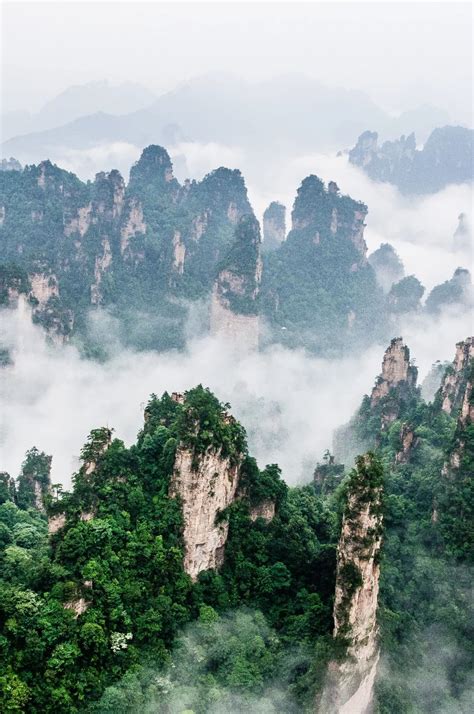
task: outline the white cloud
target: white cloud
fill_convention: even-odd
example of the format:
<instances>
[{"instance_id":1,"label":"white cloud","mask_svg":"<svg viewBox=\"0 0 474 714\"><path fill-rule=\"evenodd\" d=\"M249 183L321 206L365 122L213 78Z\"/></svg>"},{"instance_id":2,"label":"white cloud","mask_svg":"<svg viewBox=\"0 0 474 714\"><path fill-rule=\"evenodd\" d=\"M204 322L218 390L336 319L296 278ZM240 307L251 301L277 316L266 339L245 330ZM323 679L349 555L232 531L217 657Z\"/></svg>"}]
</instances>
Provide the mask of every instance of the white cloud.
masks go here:
<instances>
[{"instance_id":1,"label":"white cloud","mask_svg":"<svg viewBox=\"0 0 474 714\"><path fill-rule=\"evenodd\" d=\"M34 445L53 455L53 480L69 484L81 448L91 428L106 425L116 428L116 436L131 444L142 424L142 412L150 394L186 390L200 383L211 388L221 400L231 402L233 414L247 427L251 452L262 466L270 461L279 463L288 482L293 483L310 480L313 466L325 449L331 447L333 429L347 421L359 404L363 394L370 390L379 371L385 345L375 345L362 354L335 359L319 359L299 351L274 347L261 353L238 357L233 349L210 337L192 340L184 353L134 353L122 351L105 364L82 360L74 347L55 348L46 345L42 331L31 324L28 310L3 311L1 342L13 347L14 365L0 370L1 390L0 467L16 476L26 450ZM420 318L404 326L404 336L420 368L421 379L436 359L453 359L455 342L467 337L470 328L465 316L448 314L436 321Z\"/></svg>"}]
</instances>

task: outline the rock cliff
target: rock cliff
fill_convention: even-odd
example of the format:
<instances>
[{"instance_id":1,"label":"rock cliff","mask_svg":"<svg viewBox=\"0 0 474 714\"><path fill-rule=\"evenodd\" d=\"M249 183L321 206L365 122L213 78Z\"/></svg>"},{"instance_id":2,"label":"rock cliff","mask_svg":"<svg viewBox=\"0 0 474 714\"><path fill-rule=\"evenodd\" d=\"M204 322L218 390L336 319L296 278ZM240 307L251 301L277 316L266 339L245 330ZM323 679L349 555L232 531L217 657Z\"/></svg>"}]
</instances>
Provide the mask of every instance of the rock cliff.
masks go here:
<instances>
[{"instance_id":1,"label":"rock cliff","mask_svg":"<svg viewBox=\"0 0 474 714\"><path fill-rule=\"evenodd\" d=\"M318 711L327 714L366 714L371 711L374 684L379 656L377 613L380 571L379 558L382 539L383 518L381 505L383 472L374 455L370 453L357 459L357 469L352 472L348 488L347 503L343 518L342 529L337 551L337 567L334 609L334 637L340 639L345 646L345 657L340 661L330 663L327 685Z\"/></svg>"},{"instance_id":2,"label":"rock cliff","mask_svg":"<svg viewBox=\"0 0 474 714\"><path fill-rule=\"evenodd\" d=\"M402 419L409 408L419 397L419 390L417 386L417 369L410 360L410 351L401 338L394 338L384 354L381 373L377 378L370 396L365 394L360 407L348 423L335 431L334 436L334 453L337 460L343 463L347 463L354 458L356 454L369 448L374 448L379 442L383 434L388 432L390 425L397 419Z\"/></svg>"},{"instance_id":3,"label":"rock cliff","mask_svg":"<svg viewBox=\"0 0 474 714\"><path fill-rule=\"evenodd\" d=\"M374 407L393 390L407 392L416 386L418 370L410 361L410 353L408 348L404 343L402 338L394 338L384 354L381 375L379 376L371 394L370 401L371 407Z\"/></svg>"},{"instance_id":4,"label":"rock cliff","mask_svg":"<svg viewBox=\"0 0 474 714\"><path fill-rule=\"evenodd\" d=\"M228 524L227 519L217 523L215 518L234 502L239 482L239 461L232 463L231 457L223 457L220 449L209 449L197 459L192 449L181 446L177 449L170 486L170 496L179 496L182 505L184 524L183 536L184 544L184 568L194 581L202 570L217 569L222 565L228 532Z\"/></svg>"}]
</instances>

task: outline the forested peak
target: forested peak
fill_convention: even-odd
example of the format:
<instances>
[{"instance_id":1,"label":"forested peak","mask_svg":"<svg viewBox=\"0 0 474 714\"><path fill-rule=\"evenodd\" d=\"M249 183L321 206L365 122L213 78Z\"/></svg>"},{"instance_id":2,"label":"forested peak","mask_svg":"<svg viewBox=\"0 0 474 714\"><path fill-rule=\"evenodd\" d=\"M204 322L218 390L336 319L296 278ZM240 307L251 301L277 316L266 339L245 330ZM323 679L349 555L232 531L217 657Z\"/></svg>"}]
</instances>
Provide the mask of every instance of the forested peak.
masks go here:
<instances>
[{"instance_id":1,"label":"forested peak","mask_svg":"<svg viewBox=\"0 0 474 714\"><path fill-rule=\"evenodd\" d=\"M263 215L263 247L265 251L272 251L277 249L284 241L286 237L286 206L277 201L272 201L266 209Z\"/></svg>"},{"instance_id":2,"label":"forested peak","mask_svg":"<svg viewBox=\"0 0 474 714\"><path fill-rule=\"evenodd\" d=\"M13 157L8 158L10 159L4 158L0 159L0 171L21 171L22 167L19 161Z\"/></svg>"},{"instance_id":3,"label":"forested peak","mask_svg":"<svg viewBox=\"0 0 474 714\"><path fill-rule=\"evenodd\" d=\"M374 268L376 264L388 262L397 266L403 269L403 265L400 259L398 254L393 246L389 243L381 243L379 247L374 252L370 254L369 259Z\"/></svg>"},{"instance_id":4,"label":"forested peak","mask_svg":"<svg viewBox=\"0 0 474 714\"><path fill-rule=\"evenodd\" d=\"M389 291L393 284L401 280L404 276L404 267L402 262L396 251L390 243L382 243L375 251L368 256L368 261L376 273L377 281L386 293Z\"/></svg>"},{"instance_id":5,"label":"forested peak","mask_svg":"<svg viewBox=\"0 0 474 714\"><path fill-rule=\"evenodd\" d=\"M221 271L231 271L234 275L242 277L247 277L255 281L259 282L260 278L261 266L258 265L260 258L260 249L261 239L259 222L253 214L248 214L241 217L235 230L235 240L229 252L222 262L220 268Z\"/></svg>"},{"instance_id":6,"label":"forested peak","mask_svg":"<svg viewBox=\"0 0 474 714\"><path fill-rule=\"evenodd\" d=\"M143 444L146 438L164 430L168 432L168 438L175 439L177 443L193 449L195 453L202 453L209 448L219 449L223 456L245 455L247 451L245 430L229 412L230 405L221 403L208 388L200 385L183 393L174 392L170 396L166 391L160 399L155 395L151 396L144 413L145 425L139 436L139 444Z\"/></svg>"},{"instance_id":7,"label":"forested peak","mask_svg":"<svg viewBox=\"0 0 474 714\"><path fill-rule=\"evenodd\" d=\"M293 229L301 229L311 226L335 235L340 227L352 227L353 221L363 221L367 213L367 207L362 203L354 200L348 196L341 195L337 184L333 181L329 182L327 189L322 180L315 175L309 175L302 182L298 189L292 212L292 221Z\"/></svg>"},{"instance_id":8,"label":"forested peak","mask_svg":"<svg viewBox=\"0 0 474 714\"><path fill-rule=\"evenodd\" d=\"M244 246L250 247L256 249L261 242L260 227L259 223L253 214L246 214L240 218L235 231L235 243Z\"/></svg>"},{"instance_id":9,"label":"forested peak","mask_svg":"<svg viewBox=\"0 0 474 714\"><path fill-rule=\"evenodd\" d=\"M472 281L470 271L462 267L458 267L451 278L443 283L434 287L428 296L426 302L426 310L434 314L438 313L446 306L455 304L470 307L473 301L472 288Z\"/></svg>"},{"instance_id":10,"label":"forested peak","mask_svg":"<svg viewBox=\"0 0 474 714\"><path fill-rule=\"evenodd\" d=\"M235 224L242 214L253 212L249 202L244 178L240 170L219 167L206 175L201 181L193 186L194 193L199 199L207 204L212 211L219 213L223 212L227 214L228 219Z\"/></svg>"},{"instance_id":11,"label":"forested peak","mask_svg":"<svg viewBox=\"0 0 474 714\"><path fill-rule=\"evenodd\" d=\"M421 282L413 275L403 277L403 278L392 285L388 295L388 306L391 312L398 313L407 313L411 311L415 311L421 309L421 299L424 293L425 289Z\"/></svg>"},{"instance_id":12,"label":"forested peak","mask_svg":"<svg viewBox=\"0 0 474 714\"><path fill-rule=\"evenodd\" d=\"M457 184L472 181L473 130L458 126L445 126L433 130L423 147L417 149L415 134L403 135L398 139L385 141L380 147L376 132L365 132L360 136L356 145L349 153L349 162L363 169L374 180L394 183L402 193L412 193L416 194L433 193L452 183Z\"/></svg>"},{"instance_id":13,"label":"forested peak","mask_svg":"<svg viewBox=\"0 0 474 714\"><path fill-rule=\"evenodd\" d=\"M92 196L95 198L108 196L112 199L117 191L123 192L125 188L125 183L121 174L118 170L114 169L109 172L100 172L96 174L92 187Z\"/></svg>"},{"instance_id":14,"label":"forested peak","mask_svg":"<svg viewBox=\"0 0 474 714\"><path fill-rule=\"evenodd\" d=\"M32 180L43 192L58 192L62 194L67 192L67 189L78 186L84 186L83 182L73 173L65 170L52 163L48 158L36 165L27 165L21 173L15 172L6 172L5 177L7 179L15 180L18 175L24 187L30 187Z\"/></svg>"},{"instance_id":15,"label":"forested peak","mask_svg":"<svg viewBox=\"0 0 474 714\"><path fill-rule=\"evenodd\" d=\"M150 145L144 149L139 159L131 168L129 186L134 186L136 185L145 186L149 184L154 185L158 183L170 183L177 184L176 178L174 180L172 162L166 149L157 145Z\"/></svg>"},{"instance_id":16,"label":"forested peak","mask_svg":"<svg viewBox=\"0 0 474 714\"><path fill-rule=\"evenodd\" d=\"M50 475L52 457L40 452L35 446L27 452L18 478L17 495L17 504L22 508L32 507L41 512L45 511L46 499L50 491L51 484Z\"/></svg>"},{"instance_id":17,"label":"forested peak","mask_svg":"<svg viewBox=\"0 0 474 714\"><path fill-rule=\"evenodd\" d=\"M96 173L94 183L98 185L104 182L108 182L114 186L120 187L124 186L124 180L120 172L116 169L113 169L109 172L105 172L103 171Z\"/></svg>"}]
</instances>

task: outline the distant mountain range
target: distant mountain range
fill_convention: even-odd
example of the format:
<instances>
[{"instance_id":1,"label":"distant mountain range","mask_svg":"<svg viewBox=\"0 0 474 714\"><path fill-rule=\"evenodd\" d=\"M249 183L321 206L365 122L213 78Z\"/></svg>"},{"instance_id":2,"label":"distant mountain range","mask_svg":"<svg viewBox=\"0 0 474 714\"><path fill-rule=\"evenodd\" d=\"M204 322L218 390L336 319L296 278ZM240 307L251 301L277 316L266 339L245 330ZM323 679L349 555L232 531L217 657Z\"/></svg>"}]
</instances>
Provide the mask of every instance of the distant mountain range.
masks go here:
<instances>
[{"instance_id":1,"label":"distant mountain range","mask_svg":"<svg viewBox=\"0 0 474 714\"><path fill-rule=\"evenodd\" d=\"M2 114L1 121L1 134L3 142L15 137L33 132L46 131L73 121L83 116L100 112L105 112L115 115L125 114L143 108L156 100L156 96L149 90L138 83L126 82L116 85L104 80L69 87L46 103L36 114L25 111L13 111Z\"/></svg>"},{"instance_id":2,"label":"distant mountain range","mask_svg":"<svg viewBox=\"0 0 474 714\"><path fill-rule=\"evenodd\" d=\"M64 149L84 149L112 142L127 142L139 146L155 143L169 146L179 141L212 142L243 148L269 160L277 154L281 156L310 151L336 150L353 144L357 136L369 126L376 126L385 138L394 138L405 132L415 131L422 141L433 128L450 121L446 113L433 107L424 106L395 117L390 116L362 92L337 88L329 88L305 76L293 75L252 83L230 76L221 75L196 78L157 98L140 85L126 84L114 87L104 82L93 83L68 89L46 105L38 114L28 118L9 115L3 118L2 156L14 156L24 163L33 163L47 158L60 162Z\"/></svg>"}]
</instances>

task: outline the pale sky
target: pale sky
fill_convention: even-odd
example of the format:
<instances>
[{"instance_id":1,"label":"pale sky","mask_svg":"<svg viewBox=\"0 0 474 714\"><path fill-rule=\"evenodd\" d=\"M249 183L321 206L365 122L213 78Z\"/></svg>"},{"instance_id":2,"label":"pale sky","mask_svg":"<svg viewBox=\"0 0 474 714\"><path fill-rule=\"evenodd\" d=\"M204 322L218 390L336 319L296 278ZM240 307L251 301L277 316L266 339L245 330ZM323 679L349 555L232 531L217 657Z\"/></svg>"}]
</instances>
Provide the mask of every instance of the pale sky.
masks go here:
<instances>
[{"instance_id":1,"label":"pale sky","mask_svg":"<svg viewBox=\"0 0 474 714\"><path fill-rule=\"evenodd\" d=\"M17 109L38 110L43 103L68 86L93 80L136 81L158 92L168 89L196 75L219 71L234 73L248 79L258 79L290 72L302 72L328 85L364 90L384 108L395 113L428 102L447 110L454 121L469 122L472 108L472 7L470 3L390 2L237 3L85 2L18 2L2 2L2 111Z\"/></svg>"}]
</instances>

